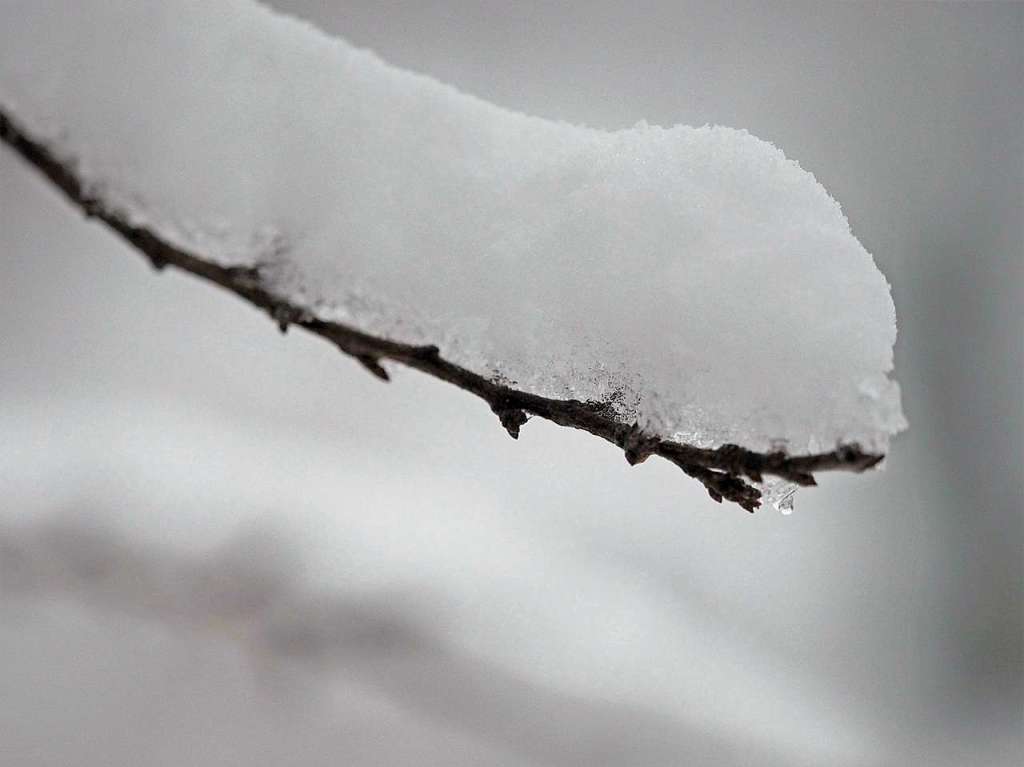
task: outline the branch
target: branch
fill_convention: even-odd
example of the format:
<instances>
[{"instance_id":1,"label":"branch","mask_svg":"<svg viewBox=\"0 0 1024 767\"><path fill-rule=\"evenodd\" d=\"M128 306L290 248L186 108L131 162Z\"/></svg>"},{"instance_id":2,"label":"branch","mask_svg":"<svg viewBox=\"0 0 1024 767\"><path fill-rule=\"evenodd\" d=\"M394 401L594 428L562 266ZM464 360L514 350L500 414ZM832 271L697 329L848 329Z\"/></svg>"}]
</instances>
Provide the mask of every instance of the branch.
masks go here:
<instances>
[{"instance_id":1,"label":"branch","mask_svg":"<svg viewBox=\"0 0 1024 767\"><path fill-rule=\"evenodd\" d=\"M782 450L763 454L729 444L716 449L699 448L646 434L636 425L623 422L608 403L542 397L495 382L442 358L438 346L405 344L370 335L343 324L321 320L271 290L258 267L224 267L167 243L151 230L131 224L126 217L89 194L73 165L65 163L0 108L0 139L57 186L87 216L101 220L148 258L157 270L170 265L221 286L267 312L283 332L293 324L327 340L362 364L369 372L386 382L389 377L381 362L388 359L450 383L484 400L514 439L531 414L563 426L584 430L621 448L632 466L655 454L665 458L702 483L715 501L731 500L752 513L760 504L761 492L751 484L771 475L805 486L815 485L814 473L829 470L863 471L881 462L883 455L867 453L856 444L842 445L832 452L792 457Z\"/></svg>"}]
</instances>

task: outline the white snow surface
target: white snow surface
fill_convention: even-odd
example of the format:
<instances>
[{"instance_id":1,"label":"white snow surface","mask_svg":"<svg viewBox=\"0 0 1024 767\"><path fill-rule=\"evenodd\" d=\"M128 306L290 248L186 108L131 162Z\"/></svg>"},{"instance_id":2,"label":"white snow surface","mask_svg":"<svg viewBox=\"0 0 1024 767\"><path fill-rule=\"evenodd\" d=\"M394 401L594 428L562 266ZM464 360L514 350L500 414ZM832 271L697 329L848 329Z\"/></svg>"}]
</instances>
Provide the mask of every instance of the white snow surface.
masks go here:
<instances>
[{"instance_id":1,"label":"white snow surface","mask_svg":"<svg viewBox=\"0 0 1024 767\"><path fill-rule=\"evenodd\" d=\"M176 244L222 264L262 265L274 288L316 315L401 341L438 344L445 358L541 395L614 400L623 415L660 434L711 447L732 441L757 450L786 445L793 452L825 450L846 441L881 450L905 424L892 371L895 315L888 285L826 189L778 148L743 131L718 126L662 128L641 122L629 130L603 131L524 115L485 102L424 75L396 69L373 54L247 0L107 0L85 3L57 0L0 0L0 105L80 171L94 193L135 223L146 224Z\"/></svg>"}]
</instances>

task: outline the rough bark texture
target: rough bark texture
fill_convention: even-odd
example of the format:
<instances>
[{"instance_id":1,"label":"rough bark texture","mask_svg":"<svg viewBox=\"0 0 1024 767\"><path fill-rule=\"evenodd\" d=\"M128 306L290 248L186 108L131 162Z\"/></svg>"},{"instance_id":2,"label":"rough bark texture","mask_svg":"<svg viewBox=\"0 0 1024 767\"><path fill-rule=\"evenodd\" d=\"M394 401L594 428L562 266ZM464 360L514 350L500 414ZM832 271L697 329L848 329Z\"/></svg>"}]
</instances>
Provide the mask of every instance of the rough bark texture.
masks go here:
<instances>
[{"instance_id":1,"label":"rough bark texture","mask_svg":"<svg viewBox=\"0 0 1024 767\"><path fill-rule=\"evenodd\" d=\"M122 215L90 195L72 165L63 161L0 108L0 139L31 165L41 172L89 217L98 218L146 256L157 270L171 265L213 282L266 311L284 332L292 324L326 339L385 382L389 375L381 363L386 360L403 364L458 386L485 401L511 436L518 439L520 428L532 414L563 426L584 430L622 448L631 466L657 454L680 467L685 473L701 482L715 501L729 500L752 512L760 505L761 492L751 484L770 474L804 486L815 485L814 473L829 470L863 471L876 465L885 456L864 452L856 443L825 453L792 457L783 451L759 453L731 444L712 450L657 438L618 418L609 404L603 402L552 399L517 390L472 372L444 359L436 346L403 344L370 335L342 324L320 320L268 289L258 267L223 267L171 245L146 228L133 225Z\"/></svg>"}]
</instances>

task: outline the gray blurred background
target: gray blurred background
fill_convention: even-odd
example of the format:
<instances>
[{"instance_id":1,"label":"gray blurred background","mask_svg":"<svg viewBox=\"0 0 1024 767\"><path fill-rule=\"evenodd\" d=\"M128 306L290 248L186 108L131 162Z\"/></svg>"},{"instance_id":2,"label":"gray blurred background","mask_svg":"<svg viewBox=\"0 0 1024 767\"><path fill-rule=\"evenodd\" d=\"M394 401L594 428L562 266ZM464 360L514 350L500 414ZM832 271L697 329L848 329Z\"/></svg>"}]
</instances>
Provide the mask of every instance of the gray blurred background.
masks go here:
<instances>
[{"instance_id":1,"label":"gray blurred background","mask_svg":"<svg viewBox=\"0 0 1024 767\"><path fill-rule=\"evenodd\" d=\"M0 161L0 765L331 765L1020 764L1023 757L1022 513L1024 209L1024 5L909 3L324 2L281 0L276 5L405 66L524 112L607 128L650 123L729 124L774 142L829 188L891 283L900 325L895 367L911 429L895 441L885 472L863 477L825 476L819 489L799 495L794 516L717 506L696 484L659 460L630 470L616 450L592 438L533 420L514 444L485 407L458 391L402 369L386 387L318 340L276 331L263 315L206 285L176 273L159 276L104 228L87 223L6 149Z\"/></svg>"}]
</instances>

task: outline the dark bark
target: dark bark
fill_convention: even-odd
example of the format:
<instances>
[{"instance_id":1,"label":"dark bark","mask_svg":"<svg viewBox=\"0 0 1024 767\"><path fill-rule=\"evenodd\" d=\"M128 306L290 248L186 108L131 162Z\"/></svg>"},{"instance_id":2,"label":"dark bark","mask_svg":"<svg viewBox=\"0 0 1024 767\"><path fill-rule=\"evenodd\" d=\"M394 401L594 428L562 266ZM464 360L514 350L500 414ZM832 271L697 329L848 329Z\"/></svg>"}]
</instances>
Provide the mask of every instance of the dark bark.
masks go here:
<instances>
[{"instance_id":1,"label":"dark bark","mask_svg":"<svg viewBox=\"0 0 1024 767\"><path fill-rule=\"evenodd\" d=\"M41 172L89 217L97 217L146 256L156 269L173 266L215 283L266 311L283 331L293 324L324 338L355 359L376 377L388 381L388 374L381 363L386 360L402 364L458 386L487 402L513 439L531 414L564 426L586 431L622 448L630 465L641 462L651 455L659 455L680 467L685 473L701 482L715 501L729 500L752 512L760 505L761 492L751 484L770 474L805 486L814 485L815 472L834 470L860 472L876 465L884 456L865 452L856 444L844 445L826 453L790 457L785 451L758 453L732 444L709 450L652 436L618 417L609 403L553 399L518 390L465 369L443 358L437 346L405 344L373 336L339 323L320 320L269 289L258 267L223 267L170 244L145 227L133 226L125 217L88 193L72 164L63 161L0 108L0 139L31 165Z\"/></svg>"}]
</instances>

